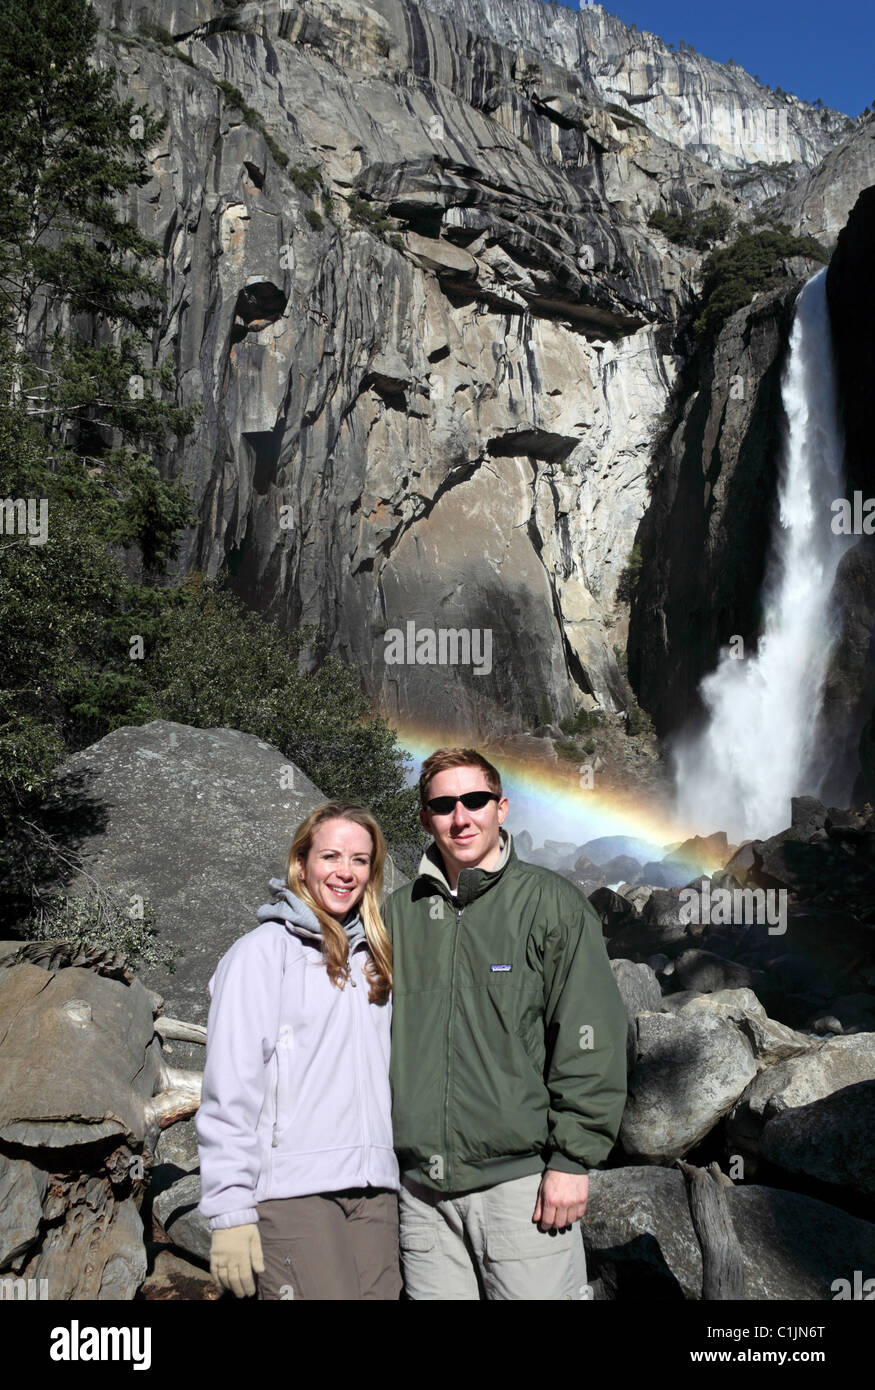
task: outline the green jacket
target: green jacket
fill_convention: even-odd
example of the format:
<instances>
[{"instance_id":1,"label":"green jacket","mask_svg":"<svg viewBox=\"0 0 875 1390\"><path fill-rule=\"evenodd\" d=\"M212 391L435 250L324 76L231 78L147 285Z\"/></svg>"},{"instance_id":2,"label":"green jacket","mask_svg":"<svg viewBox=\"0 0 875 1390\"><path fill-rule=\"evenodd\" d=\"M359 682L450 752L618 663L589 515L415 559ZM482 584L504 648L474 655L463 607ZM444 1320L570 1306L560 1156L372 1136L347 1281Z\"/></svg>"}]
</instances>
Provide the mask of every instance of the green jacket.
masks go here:
<instances>
[{"instance_id":1,"label":"green jacket","mask_svg":"<svg viewBox=\"0 0 875 1390\"><path fill-rule=\"evenodd\" d=\"M502 831L503 851L495 870L463 869L453 900L438 849L433 843L423 857L416 880L396 891L384 906L384 919L393 943L394 973L391 1071L394 1139L402 1171L423 1185L443 1191L466 1191L551 1168L581 1174L607 1157L618 1133L626 1097L626 1013L608 961L598 914L576 888L557 873L517 860L510 837Z\"/></svg>"}]
</instances>

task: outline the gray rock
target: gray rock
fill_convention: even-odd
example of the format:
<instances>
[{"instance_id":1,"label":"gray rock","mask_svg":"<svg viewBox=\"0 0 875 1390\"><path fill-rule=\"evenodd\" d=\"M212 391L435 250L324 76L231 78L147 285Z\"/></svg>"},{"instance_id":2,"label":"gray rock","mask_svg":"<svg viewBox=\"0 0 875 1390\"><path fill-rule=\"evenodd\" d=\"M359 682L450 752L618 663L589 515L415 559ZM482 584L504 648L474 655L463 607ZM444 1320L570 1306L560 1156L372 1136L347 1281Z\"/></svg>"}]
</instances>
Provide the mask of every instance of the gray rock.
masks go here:
<instances>
[{"instance_id":1,"label":"gray rock","mask_svg":"<svg viewBox=\"0 0 875 1390\"><path fill-rule=\"evenodd\" d=\"M636 879L641 869L639 861L628 855L617 855L606 861L601 866L606 882L627 881L632 881Z\"/></svg>"},{"instance_id":2,"label":"gray rock","mask_svg":"<svg viewBox=\"0 0 875 1390\"><path fill-rule=\"evenodd\" d=\"M613 959L611 963L611 968L626 1009L628 1022L627 1043L627 1067L630 1072L635 1064L636 1048L636 1033L635 1020L641 1011L658 1011L662 1004L662 992L656 976L646 964L638 964L622 959Z\"/></svg>"},{"instance_id":3,"label":"gray rock","mask_svg":"<svg viewBox=\"0 0 875 1390\"><path fill-rule=\"evenodd\" d=\"M211 1234L208 1221L197 1209L201 1194L200 1173L190 1173L180 1178L156 1197L153 1206L153 1213L174 1245L187 1254L209 1264Z\"/></svg>"},{"instance_id":4,"label":"gray rock","mask_svg":"<svg viewBox=\"0 0 875 1390\"><path fill-rule=\"evenodd\" d=\"M875 1215L875 1166L872 1155L872 1135L875 1128L875 1080L867 1080L844 1088L811 1103L780 1110L767 1121L759 1141L759 1156L786 1173L811 1178L843 1193L851 1192L868 1199L870 1211Z\"/></svg>"},{"instance_id":5,"label":"gray rock","mask_svg":"<svg viewBox=\"0 0 875 1390\"><path fill-rule=\"evenodd\" d=\"M115 1136L135 1146L142 1143L148 1127L147 1103L158 1090L161 1067L160 1045L154 1037L151 1003L139 982L128 985L73 966L52 975L27 962L0 973L0 1141L32 1148L67 1148Z\"/></svg>"},{"instance_id":6,"label":"gray rock","mask_svg":"<svg viewBox=\"0 0 875 1390\"><path fill-rule=\"evenodd\" d=\"M47 1184L47 1174L27 1161L0 1152L0 1271L9 1268L37 1240L42 1216L42 1203Z\"/></svg>"},{"instance_id":7,"label":"gray rock","mask_svg":"<svg viewBox=\"0 0 875 1390\"><path fill-rule=\"evenodd\" d=\"M707 1012L676 1014L642 1013L637 1016L636 1060L628 1082L628 1097L619 1134L619 1143L626 1154L649 1163L663 1163L682 1156L699 1143L731 1108L758 1070L750 1046L731 1022Z\"/></svg>"},{"instance_id":8,"label":"gray rock","mask_svg":"<svg viewBox=\"0 0 875 1390\"><path fill-rule=\"evenodd\" d=\"M682 987L704 993L722 990L756 989L764 977L762 971L750 968L725 959L714 952L690 948L676 958L675 965L676 976Z\"/></svg>"},{"instance_id":9,"label":"gray rock","mask_svg":"<svg viewBox=\"0 0 875 1390\"><path fill-rule=\"evenodd\" d=\"M135 1201L129 1198L118 1202L110 1193L104 1178L93 1176L79 1181L66 1200L63 1223L48 1227L38 1251L21 1270L22 1277L48 1281L48 1296L51 1300L104 1301L132 1300L146 1276L147 1264L142 1222Z\"/></svg>"},{"instance_id":10,"label":"gray rock","mask_svg":"<svg viewBox=\"0 0 875 1390\"><path fill-rule=\"evenodd\" d=\"M605 1297L639 1304L642 1298L661 1301L699 1300L701 1294L702 1272L701 1254L690 1216L683 1176L677 1171L654 1168L627 1167L591 1173L589 1203L583 1228L590 1281L600 1280ZM875 1226L822 1201L770 1187L736 1185L726 1189L730 1217L742 1251L745 1300L830 1300L835 1296L834 1281L845 1276L852 1281L855 1268L875 1274Z\"/></svg>"},{"instance_id":11,"label":"gray rock","mask_svg":"<svg viewBox=\"0 0 875 1390\"><path fill-rule=\"evenodd\" d=\"M813 1166L821 1166L815 1150L816 1145L833 1143L824 1133L835 1108L817 1109L817 1104L832 1096L853 1097L864 1120L871 1102L862 1088L875 1080L875 1034L862 1034L849 1037L835 1037L822 1041L812 1039L814 1046L803 1055L784 1060L762 1071L738 1100L726 1121L726 1142L730 1149L744 1157L748 1175L755 1176L766 1133L781 1115L798 1110L805 1112L797 1121L782 1123L776 1134L787 1137L787 1163L798 1163L798 1135L809 1126ZM868 1164L870 1145L863 1144L848 1162ZM781 1149L770 1140L768 1148L771 1162L784 1166L776 1156ZM846 1101L840 1101L839 1106L849 1124L852 1116L845 1111ZM836 1131L842 1144L847 1130L846 1126ZM858 1132L861 1122L857 1119L853 1128Z\"/></svg>"},{"instance_id":12,"label":"gray rock","mask_svg":"<svg viewBox=\"0 0 875 1390\"><path fill-rule=\"evenodd\" d=\"M257 908L270 898L268 879L284 876L285 858L295 827L325 796L276 749L253 736L230 730L202 730L161 720L140 727L121 728L70 759L58 772L58 786L85 783L75 794L78 807L86 803L104 816L103 827L81 841L85 872L123 896L141 895L154 912L162 949L184 950L172 973L158 965L137 971L140 979L163 995L167 1015L205 1024L208 1007L207 984L219 960L237 937L256 924ZM174 1064L203 1066L203 1049L174 1042ZM386 891L404 880L387 860ZM69 891L76 892L83 880L74 880Z\"/></svg>"},{"instance_id":13,"label":"gray rock","mask_svg":"<svg viewBox=\"0 0 875 1390\"><path fill-rule=\"evenodd\" d=\"M803 840L810 840L815 832L823 830L826 824L827 816L827 808L815 798L810 796L791 798L791 828Z\"/></svg>"},{"instance_id":14,"label":"gray rock","mask_svg":"<svg viewBox=\"0 0 875 1390\"><path fill-rule=\"evenodd\" d=\"M765 1009L749 988L720 990L707 995L686 991L665 997L660 1004L664 1012L691 1014L707 1012L729 1020L735 1024L750 1046L759 1070L807 1052L817 1046L817 1039L792 1029L767 1016Z\"/></svg>"}]
</instances>

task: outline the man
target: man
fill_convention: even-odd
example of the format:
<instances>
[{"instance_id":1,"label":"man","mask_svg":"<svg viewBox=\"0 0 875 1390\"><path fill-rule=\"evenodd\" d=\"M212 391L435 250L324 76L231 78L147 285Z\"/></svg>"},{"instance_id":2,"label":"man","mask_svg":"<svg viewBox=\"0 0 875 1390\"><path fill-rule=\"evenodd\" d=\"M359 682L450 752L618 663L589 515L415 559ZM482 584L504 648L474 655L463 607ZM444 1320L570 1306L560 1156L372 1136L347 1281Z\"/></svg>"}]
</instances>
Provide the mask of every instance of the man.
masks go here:
<instances>
[{"instance_id":1,"label":"man","mask_svg":"<svg viewBox=\"0 0 875 1390\"><path fill-rule=\"evenodd\" d=\"M617 1136L626 1096L626 1013L609 965L598 916L577 888L550 870L518 861L509 835L501 828L509 807L496 769L474 749L439 749L425 761L420 779L421 823L434 836L413 883L394 892L383 911L394 955L392 1058L393 1129L402 1175L400 1205L402 1261L407 1292L413 1299L575 1299L589 1297L580 1221L586 1210L589 1169L606 1158Z\"/></svg>"}]
</instances>

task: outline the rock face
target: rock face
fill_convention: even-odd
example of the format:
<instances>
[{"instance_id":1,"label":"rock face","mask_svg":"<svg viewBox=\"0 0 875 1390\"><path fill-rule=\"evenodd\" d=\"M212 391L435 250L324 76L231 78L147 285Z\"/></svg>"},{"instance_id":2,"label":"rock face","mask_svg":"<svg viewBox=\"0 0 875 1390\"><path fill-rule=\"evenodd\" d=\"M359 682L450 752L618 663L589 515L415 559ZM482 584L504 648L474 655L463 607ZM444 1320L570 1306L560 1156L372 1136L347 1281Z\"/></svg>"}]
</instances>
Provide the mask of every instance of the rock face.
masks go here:
<instances>
[{"instance_id":1,"label":"rock face","mask_svg":"<svg viewBox=\"0 0 875 1390\"><path fill-rule=\"evenodd\" d=\"M154 347L175 360L182 401L203 405L196 432L161 464L190 483L199 519L180 550L179 567L214 574L226 563L242 598L281 623L318 622L334 652L362 665L371 694L388 712L485 738L536 725L544 696L559 720L585 696L612 712L628 699L613 647L625 639L625 605L616 595L648 497L653 436L681 367L673 327L691 302L700 253L672 245L646 224L656 208L725 205L738 214L817 165L845 134L845 117L774 96L746 74L636 32L594 5L579 14L531 1L302 0L236 5L200 0L100 0L101 62L118 68L121 89L168 115L167 131L151 155L153 180L131 198L137 222L161 245L168 311ZM755 559L751 574L731 573L677 684L689 683L711 655L724 616L747 615L756 589L757 536L745 533ZM416 634L453 634L432 661ZM779 323L764 359L738 370L767 373L778 350ZM706 531L711 513L693 517L693 535ZM411 631L400 659L389 644Z\"/></svg>"},{"instance_id":2,"label":"rock face","mask_svg":"<svg viewBox=\"0 0 875 1390\"><path fill-rule=\"evenodd\" d=\"M849 123L839 112L816 108L791 96L780 99L739 66L719 64L686 48L679 52L655 35L626 24L599 4L581 6L579 13L558 5L543 5L534 0L423 0L424 6L439 13L457 15L479 33L488 33L503 44L520 47L580 74L607 101L616 102L644 120L650 129L716 166L744 172L746 186L756 169L761 192L791 183L800 172L820 160Z\"/></svg>"},{"instance_id":3,"label":"rock face","mask_svg":"<svg viewBox=\"0 0 875 1390\"><path fill-rule=\"evenodd\" d=\"M78 850L85 872L126 900L139 896L153 909L161 949L184 950L172 974L158 966L138 971L140 978L163 996L168 1015L203 1024L208 1008L207 984L220 958L236 938L255 925L257 908L270 897L268 879L284 876L285 858L295 828L314 807L326 799L301 771L286 762L278 750L252 736L229 730L199 730L161 720L144 726L119 729L67 761L57 775L79 830ZM389 860L385 878L387 892L402 881ZM180 1058L199 1057L198 1051L187 1053L185 1044L173 1044ZM80 893L88 881L80 875L68 889Z\"/></svg>"},{"instance_id":4,"label":"rock face","mask_svg":"<svg viewBox=\"0 0 875 1390\"><path fill-rule=\"evenodd\" d=\"M798 234L810 234L832 250L853 209L861 191L875 185L875 117L870 116L862 119L859 125L828 153L817 167L806 175L776 201L775 212L779 220L787 221Z\"/></svg>"}]
</instances>

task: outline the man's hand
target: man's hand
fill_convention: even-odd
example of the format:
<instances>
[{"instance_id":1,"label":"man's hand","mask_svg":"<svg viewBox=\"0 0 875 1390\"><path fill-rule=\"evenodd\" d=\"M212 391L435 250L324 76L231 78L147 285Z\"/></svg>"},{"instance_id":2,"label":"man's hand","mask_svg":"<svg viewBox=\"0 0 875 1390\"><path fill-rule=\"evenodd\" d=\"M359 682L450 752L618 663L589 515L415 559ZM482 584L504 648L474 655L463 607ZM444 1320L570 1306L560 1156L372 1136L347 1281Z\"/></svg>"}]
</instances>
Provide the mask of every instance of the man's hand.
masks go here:
<instances>
[{"instance_id":1,"label":"man's hand","mask_svg":"<svg viewBox=\"0 0 875 1390\"><path fill-rule=\"evenodd\" d=\"M217 1229L212 1232L210 1260L211 1275L219 1286L234 1293L238 1298L255 1295L256 1289L256 1275L264 1273L264 1262L257 1224L246 1224L224 1229Z\"/></svg>"},{"instance_id":2,"label":"man's hand","mask_svg":"<svg viewBox=\"0 0 875 1390\"><path fill-rule=\"evenodd\" d=\"M587 1175L570 1174L547 1168L542 1177L532 1220L542 1231L563 1229L584 1218L588 1199L589 1179Z\"/></svg>"}]
</instances>

